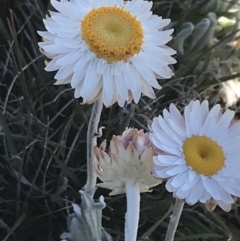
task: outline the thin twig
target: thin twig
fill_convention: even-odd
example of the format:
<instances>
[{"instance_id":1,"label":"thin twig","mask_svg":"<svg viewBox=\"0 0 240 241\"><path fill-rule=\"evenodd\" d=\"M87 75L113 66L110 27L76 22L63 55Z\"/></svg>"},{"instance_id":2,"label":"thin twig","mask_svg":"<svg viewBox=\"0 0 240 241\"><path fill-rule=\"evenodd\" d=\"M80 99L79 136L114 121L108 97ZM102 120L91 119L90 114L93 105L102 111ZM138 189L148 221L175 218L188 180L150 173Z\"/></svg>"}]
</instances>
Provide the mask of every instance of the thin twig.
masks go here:
<instances>
[{"instance_id":1,"label":"thin twig","mask_svg":"<svg viewBox=\"0 0 240 241\"><path fill-rule=\"evenodd\" d=\"M98 125L99 123L103 104L101 99L96 100L94 103L88 127L87 136L87 181L84 187L84 189L88 194L92 196L93 195L95 191L96 179L96 175L93 168L93 149L95 145L96 147L97 141L96 142L97 137Z\"/></svg>"},{"instance_id":2,"label":"thin twig","mask_svg":"<svg viewBox=\"0 0 240 241\"><path fill-rule=\"evenodd\" d=\"M181 214L182 214L183 207L184 205L184 201L177 199L176 200L173 211L168 227L167 234L166 233L165 241L173 241L174 239L175 233L177 229Z\"/></svg>"}]
</instances>

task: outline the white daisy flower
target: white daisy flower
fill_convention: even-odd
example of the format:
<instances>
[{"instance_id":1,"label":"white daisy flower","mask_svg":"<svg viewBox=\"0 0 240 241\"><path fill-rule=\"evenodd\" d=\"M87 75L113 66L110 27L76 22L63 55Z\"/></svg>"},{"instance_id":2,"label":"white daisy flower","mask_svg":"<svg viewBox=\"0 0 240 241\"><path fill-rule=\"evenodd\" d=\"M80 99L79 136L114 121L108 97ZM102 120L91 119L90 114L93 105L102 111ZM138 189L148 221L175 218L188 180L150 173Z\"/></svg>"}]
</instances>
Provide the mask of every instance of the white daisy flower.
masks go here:
<instances>
[{"instance_id":1,"label":"white daisy flower","mask_svg":"<svg viewBox=\"0 0 240 241\"><path fill-rule=\"evenodd\" d=\"M83 97L83 103L90 103L101 97L105 106L110 106L117 101L120 106L124 105L126 101L129 102L133 99L137 103L140 98L142 93L151 98L156 98L152 87L162 89L155 78L170 78L173 74L168 65L177 62L171 57L176 51L164 45L171 40L172 29L163 31L163 28L170 23L170 19L163 19L153 14L150 10L152 6L152 2L140 0L134 0L126 2L122 0L100 0L96 1L90 0L62 0L59 2L55 0L51 0L51 3L58 12L50 12L51 16L47 18L44 22L47 31L38 31L39 35L43 37L44 42L38 43L46 56L52 60L46 65L45 71L57 71L55 78L57 80L56 85L70 83L75 90L75 98Z\"/></svg>"},{"instance_id":2,"label":"white daisy flower","mask_svg":"<svg viewBox=\"0 0 240 241\"><path fill-rule=\"evenodd\" d=\"M223 210L228 211L231 209L231 204L234 203L234 196L240 197L240 122L236 121L233 123L234 111L228 110L222 113L219 105L215 105L210 111L208 101L201 103L198 101L192 101L184 110L183 117L173 103L170 106L170 110L163 110L163 117L159 116L153 119L152 128L152 132L150 135L150 139L155 146L163 152L154 157L154 162L157 166L154 170L154 176L161 178L167 178L166 188L169 192L173 192L174 196L180 199L185 199L188 204L192 205L199 201L203 203L206 203L213 199Z\"/></svg>"}]
</instances>

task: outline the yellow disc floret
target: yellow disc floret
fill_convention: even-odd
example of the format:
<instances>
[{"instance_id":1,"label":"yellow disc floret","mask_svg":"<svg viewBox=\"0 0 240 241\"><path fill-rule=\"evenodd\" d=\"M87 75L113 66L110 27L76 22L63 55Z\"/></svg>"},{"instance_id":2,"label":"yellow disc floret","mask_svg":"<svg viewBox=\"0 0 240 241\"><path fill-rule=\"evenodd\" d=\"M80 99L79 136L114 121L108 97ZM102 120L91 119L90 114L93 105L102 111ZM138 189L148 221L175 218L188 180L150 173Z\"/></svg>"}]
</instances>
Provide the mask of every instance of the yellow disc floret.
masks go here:
<instances>
[{"instance_id":1,"label":"yellow disc floret","mask_svg":"<svg viewBox=\"0 0 240 241\"><path fill-rule=\"evenodd\" d=\"M143 40L143 30L140 22L136 18L127 11L122 8L115 6L111 7L102 7L95 9L91 10L85 17L82 21L81 26L82 33L82 37L90 49L91 51L95 53L97 57L105 60L109 62L125 61L132 57L136 54L140 52L142 46Z\"/></svg>"},{"instance_id":2,"label":"yellow disc floret","mask_svg":"<svg viewBox=\"0 0 240 241\"><path fill-rule=\"evenodd\" d=\"M183 145L183 151L187 165L189 165L193 170L199 174L202 174L207 176L211 176L215 174L223 168L225 163L225 157L222 148L216 142L209 138L204 136L193 136L185 141Z\"/></svg>"}]
</instances>

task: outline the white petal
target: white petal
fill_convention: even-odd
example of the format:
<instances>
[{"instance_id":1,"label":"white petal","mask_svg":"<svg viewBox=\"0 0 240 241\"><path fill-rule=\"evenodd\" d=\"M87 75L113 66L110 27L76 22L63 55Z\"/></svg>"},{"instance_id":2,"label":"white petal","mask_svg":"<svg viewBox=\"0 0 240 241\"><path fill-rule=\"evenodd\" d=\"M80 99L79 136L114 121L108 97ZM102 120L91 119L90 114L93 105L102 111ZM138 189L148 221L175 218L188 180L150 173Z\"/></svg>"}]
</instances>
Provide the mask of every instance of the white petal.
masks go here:
<instances>
[{"instance_id":1,"label":"white petal","mask_svg":"<svg viewBox=\"0 0 240 241\"><path fill-rule=\"evenodd\" d=\"M78 86L80 82L83 81L84 78L86 73L82 70L74 72L71 82L71 86L72 88L76 88L77 84Z\"/></svg>"},{"instance_id":2,"label":"white petal","mask_svg":"<svg viewBox=\"0 0 240 241\"><path fill-rule=\"evenodd\" d=\"M72 64L70 64L66 66L60 68L56 75L55 76L56 79L61 79L65 78L71 74L72 74L73 70L73 67L74 63Z\"/></svg>"},{"instance_id":3,"label":"white petal","mask_svg":"<svg viewBox=\"0 0 240 241\"><path fill-rule=\"evenodd\" d=\"M171 135L173 139L176 139L174 140L178 143L181 143L182 142L182 138L177 134L179 133L174 132L169 126L164 119L160 116L158 118L159 123L161 127L164 131L166 134Z\"/></svg>"},{"instance_id":4,"label":"white petal","mask_svg":"<svg viewBox=\"0 0 240 241\"><path fill-rule=\"evenodd\" d=\"M105 92L109 99L110 97L110 100L113 96L115 86L114 82L113 77L110 73L110 69L111 68L107 67L105 73L103 75L103 85L104 85L103 87Z\"/></svg>"},{"instance_id":5,"label":"white petal","mask_svg":"<svg viewBox=\"0 0 240 241\"><path fill-rule=\"evenodd\" d=\"M121 76L115 76L115 82L117 90L121 98L126 101L128 100L128 91L126 87L125 78L124 80L123 75L119 75Z\"/></svg>"},{"instance_id":6,"label":"white petal","mask_svg":"<svg viewBox=\"0 0 240 241\"><path fill-rule=\"evenodd\" d=\"M171 170L167 171L167 174L171 176L174 175L179 174L177 173L181 173L187 170L188 168L188 166L184 164L183 165L179 165L175 167L171 168Z\"/></svg>"},{"instance_id":7,"label":"white petal","mask_svg":"<svg viewBox=\"0 0 240 241\"><path fill-rule=\"evenodd\" d=\"M207 136L209 136L209 133L212 128L216 128L215 127L217 120L217 118L219 114L220 110L220 105L215 105L210 111L207 117L203 126L203 134Z\"/></svg>"},{"instance_id":8,"label":"white petal","mask_svg":"<svg viewBox=\"0 0 240 241\"><path fill-rule=\"evenodd\" d=\"M72 18L77 18L77 19L81 17L81 19L84 15L83 12L80 11L79 8L78 8L69 2L68 1L63 3L57 2L59 1L51 0L51 3L54 8L67 17Z\"/></svg>"},{"instance_id":9,"label":"white petal","mask_svg":"<svg viewBox=\"0 0 240 241\"><path fill-rule=\"evenodd\" d=\"M89 94L85 96L87 97L83 97L83 102L86 103L90 102L94 99L95 99L97 95L98 95L102 88L102 82L103 81L99 80L94 87L91 92L87 93Z\"/></svg>"},{"instance_id":10,"label":"white petal","mask_svg":"<svg viewBox=\"0 0 240 241\"><path fill-rule=\"evenodd\" d=\"M188 173L188 178L191 183L194 179L198 179L196 172L190 169Z\"/></svg>"},{"instance_id":11,"label":"white petal","mask_svg":"<svg viewBox=\"0 0 240 241\"><path fill-rule=\"evenodd\" d=\"M156 168L154 172L155 172L156 176L156 177L161 178L168 178L170 175L167 174L167 171L173 169L170 167L171 168L167 167L169 168L162 168L160 169Z\"/></svg>"},{"instance_id":12,"label":"white petal","mask_svg":"<svg viewBox=\"0 0 240 241\"><path fill-rule=\"evenodd\" d=\"M95 61L91 61L88 67L88 69L86 75L84 79L84 83L81 92L81 96L85 98L87 98L88 94L93 90L99 81L101 77L102 76L91 70L96 68L96 64Z\"/></svg>"},{"instance_id":13,"label":"white petal","mask_svg":"<svg viewBox=\"0 0 240 241\"><path fill-rule=\"evenodd\" d=\"M194 205L198 200L199 202L199 199L201 196L203 192L203 187L202 189L201 183L197 183L194 188L192 188L190 192L189 193L189 194L186 199L186 202L190 205Z\"/></svg>"},{"instance_id":14,"label":"white petal","mask_svg":"<svg viewBox=\"0 0 240 241\"><path fill-rule=\"evenodd\" d=\"M217 203L224 211L229 212L231 210L232 206L231 204L227 204L219 200L217 200Z\"/></svg>"},{"instance_id":15,"label":"white petal","mask_svg":"<svg viewBox=\"0 0 240 241\"><path fill-rule=\"evenodd\" d=\"M154 74L145 64L144 58L144 54L139 53L141 54L137 55L133 58L132 57L132 62L133 64L142 76L149 84L158 89L162 87L158 84L158 83Z\"/></svg>"},{"instance_id":16,"label":"white petal","mask_svg":"<svg viewBox=\"0 0 240 241\"><path fill-rule=\"evenodd\" d=\"M166 187L167 191L172 192L174 192L178 189L176 188L172 185L172 180L176 177L172 177L169 179L168 180L166 183Z\"/></svg>"},{"instance_id":17,"label":"white petal","mask_svg":"<svg viewBox=\"0 0 240 241\"><path fill-rule=\"evenodd\" d=\"M211 193L211 188L210 179L206 177L207 178L202 179L202 183L204 187L208 193Z\"/></svg>"},{"instance_id":18,"label":"white petal","mask_svg":"<svg viewBox=\"0 0 240 241\"><path fill-rule=\"evenodd\" d=\"M186 176L187 181L186 179L186 182L184 183L185 184L180 187L182 191L187 191L191 189L191 188L195 189L196 188L192 186L197 186L199 182L200 179L197 175L196 178L191 181L187 179L187 178L187 174Z\"/></svg>"},{"instance_id":19,"label":"white petal","mask_svg":"<svg viewBox=\"0 0 240 241\"><path fill-rule=\"evenodd\" d=\"M79 54L80 56L81 51L77 51L75 52L70 52L66 54L55 62L57 63L55 64L60 65L67 65L74 62L79 59Z\"/></svg>"},{"instance_id":20,"label":"white petal","mask_svg":"<svg viewBox=\"0 0 240 241\"><path fill-rule=\"evenodd\" d=\"M169 179L169 181L174 188L178 188L180 187L188 181L187 178L187 173L185 172L181 172L183 173L180 173L175 176L171 179L171 182Z\"/></svg>"},{"instance_id":21,"label":"white petal","mask_svg":"<svg viewBox=\"0 0 240 241\"><path fill-rule=\"evenodd\" d=\"M158 157L158 165L161 165L161 163L167 164L169 165L184 164L186 163L183 158L177 156L167 155L160 155L156 156Z\"/></svg>"}]
</instances>

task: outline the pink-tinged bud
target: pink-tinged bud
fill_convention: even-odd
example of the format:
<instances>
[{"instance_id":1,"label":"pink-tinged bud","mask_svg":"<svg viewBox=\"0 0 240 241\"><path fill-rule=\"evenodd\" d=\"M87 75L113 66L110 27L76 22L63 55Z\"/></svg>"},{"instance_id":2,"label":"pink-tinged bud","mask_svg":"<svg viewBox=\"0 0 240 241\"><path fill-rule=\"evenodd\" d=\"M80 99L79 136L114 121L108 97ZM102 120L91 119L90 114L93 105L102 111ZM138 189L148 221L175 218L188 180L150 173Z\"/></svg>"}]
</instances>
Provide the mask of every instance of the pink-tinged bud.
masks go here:
<instances>
[{"instance_id":1,"label":"pink-tinged bud","mask_svg":"<svg viewBox=\"0 0 240 241\"><path fill-rule=\"evenodd\" d=\"M160 179L155 179L151 174L151 172L154 167L153 158L154 152L153 148L149 139L149 134L142 131L144 130L130 129L126 129L121 136L113 136L109 146L108 152L105 152L106 142L101 144L100 148L96 147L94 149L95 156L94 159L94 167L98 177L103 183L98 184L99 187L107 188L113 190L109 195L114 195L118 194L125 193L125 183L128 181L133 181L139 184L140 188L140 192L151 192L150 188L155 186L161 183L163 181Z\"/></svg>"}]
</instances>

